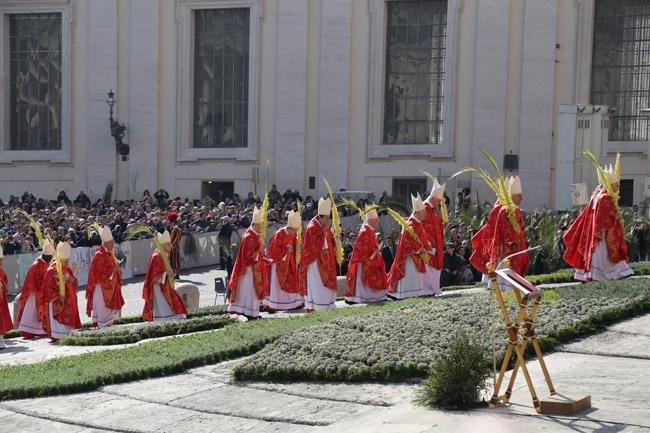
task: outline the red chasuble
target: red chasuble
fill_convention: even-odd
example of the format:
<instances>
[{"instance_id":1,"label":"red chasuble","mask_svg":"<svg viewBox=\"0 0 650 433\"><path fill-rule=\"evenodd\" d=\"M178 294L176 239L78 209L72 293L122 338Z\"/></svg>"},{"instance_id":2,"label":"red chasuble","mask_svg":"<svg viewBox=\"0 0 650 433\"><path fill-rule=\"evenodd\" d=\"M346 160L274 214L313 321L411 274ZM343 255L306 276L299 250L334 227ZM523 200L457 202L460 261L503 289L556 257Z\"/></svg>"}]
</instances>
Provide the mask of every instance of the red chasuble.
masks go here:
<instances>
[{"instance_id":1,"label":"red chasuble","mask_svg":"<svg viewBox=\"0 0 650 433\"><path fill-rule=\"evenodd\" d=\"M43 319L42 325L45 332L51 336L50 318L49 313L49 304L52 303L54 319L63 325L76 329L81 327L81 323L78 308L76 291L78 286L78 281L70 267L63 268L63 273L65 280L65 295L62 297L59 290L59 277L56 266L55 260L51 261L44 276L42 297L43 303L39 308L39 314Z\"/></svg>"},{"instance_id":2,"label":"red chasuble","mask_svg":"<svg viewBox=\"0 0 650 433\"><path fill-rule=\"evenodd\" d=\"M7 291L8 293L8 278L6 274L2 268L0 268L0 336L4 336L8 332L13 330L13 325L10 314L8 306Z\"/></svg>"},{"instance_id":3,"label":"red chasuble","mask_svg":"<svg viewBox=\"0 0 650 433\"><path fill-rule=\"evenodd\" d=\"M435 254L428 253L429 255L429 265L436 269L440 270L443 268L445 247L444 249L444 233L442 220L436 209L427 202L425 202L426 217L422 223L427 234L428 240L431 247L436 249Z\"/></svg>"},{"instance_id":4,"label":"red chasuble","mask_svg":"<svg viewBox=\"0 0 650 433\"><path fill-rule=\"evenodd\" d=\"M347 289L345 296L351 297L355 295L356 291L356 286L358 265L362 263L362 271L361 282L367 287L374 290L385 290L388 286L387 275L385 271L385 263L381 255L376 237L375 230L367 224L363 224L358 233L353 249L349 259L346 281Z\"/></svg>"},{"instance_id":5,"label":"red chasuble","mask_svg":"<svg viewBox=\"0 0 650 433\"><path fill-rule=\"evenodd\" d=\"M407 230L403 229L400 235L394 261L388 276L388 284L390 287L389 291L393 294L396 290L396 286L399 281L404 278L405 274L406 259L410 256L419 272L426 273L425 263L419 252L423 247L426 251L429 247L429 242L423 224L411 215L407 220L410 227L412 227L415 233L419 237L419 242L412 237Z\"/></svg>"},{"instance_id":6,"label":"red chasuble","mask_svg":"<svg viewBox=\"0 0 650 433\"><path fill-rule=\"evenodd\" d=\"M244 276L248 267L252 265L255 292L258 299L263 299L267 293L267 284L266 283L263 254L260 250L261 242L260 235L249 227L242 238L234 265L229 285L231 290L230 303L235 302L237 294L237 290L238 280Z\"/></svg>"},{"instance_id":7,"label":"red chasuble","mask_svg":"<svg viewBox=\"0 0 650 433\"><path fill-rule=\"evenodd\" d=\"M50 264L41 258L43 257L38 257L32 264L28 270L24 281L21 295L19 300L20 308L16 322L20 324L24 309L30 294L35 294L36 307L39 308L42 304L42 289L45 273L49 265Z\"/></svg>"},{"instance_id":8,"label":"red chasuble","mask_svg":"<svg viewBox=\"0 0 650 433\"><path fill-rule=\"evenodd\" d=\"M122 295L122 275L120 270L115 269L116 264L112 254L104 246L100 246L96 251L91 262L86 290L86 298L87 302L86 313L90 318L92 312L94 291L96 285L100 283L105 304L107 308L115 310L120 310L125 302Z\"/></svg>"},{"instance_id":9,"label":"red chasuble","mask_svg":"<svg viewBox=\"0 0 650 433\"><path fill-rule=\"evenodd\" d=\"M516 220L519 227L519 234L511 224L508 215L506 206L497 202L492 209L486 223L471 239L474 250L470 258L471 264L482 273L487 274L487 263L491 262L496 266L500 260L514 253L527 249L524 234L525 225L519 208L515 209ZM521 276L525 276L529 267L530 259L528 253L522 253L510 258L510 267Z\"/></svg>"},{"instance_id":10,"label":"red chasuble","mask_svg":"<svg viewBox=\"0 0 650 433\"><path fill-rule=\"evenodd\" d=\"M162 276L167 272L160 252L157 249L152 255L149 261L145 278L143 290L143 298L145 302L142 315L147 321L153 321L154 303L154 284L159 282ZM188 314L182 300L171 284L169 278L166 278L164 284L160 284L160 288L163 295L168 303L173 314Z\"/></svg>"},{"instance_id":11,"label":"red chasuble","mask_svg":"<svg viewBox=\"0 0 650 433\"><path fill-rule=\"evenodd\" d=\"M628 260L626 243L624 237L623 226L619 219L615 204L604 188L594 193L589 203L564 234L563 238L567 248L564 255L564 260L576 269L591 270L592 255L596 246L603 238L603 231L605 231L605 240L609 259L614 263Z\"/></svg>"},{"instance_id":12,"label":"red chasuble","mask_svg":"<svg viewBox=\"0 0 650 433\"><path fill-rule=\"evenodd\" d=\"M331 290L337 291L337 273L335 257L335 243L334 236L329 227L322 227L316 216L310 222L304 232L303 236L299 275L301 294L307 294L307 267L316 260L317 262L320 275L324 286ZM327 238L328 248L323 250L324 243Z\"/></svg>"},{"instance_id":13,"label":"red chasuble","mask_svg":"<svg viewBox=\"0 0 650 433\"><path fill-rule=\"evenodd\" d=\"M298 277L297 268L295 260L296 236L290 235L285 227L277 231L271 239L267 251L267 255L272 264L276 264L276 271L280 286L283 291L290 293L300 293L298 282ZM270 277L268 282L270 283Z\"/></svg>"}]
</instances>

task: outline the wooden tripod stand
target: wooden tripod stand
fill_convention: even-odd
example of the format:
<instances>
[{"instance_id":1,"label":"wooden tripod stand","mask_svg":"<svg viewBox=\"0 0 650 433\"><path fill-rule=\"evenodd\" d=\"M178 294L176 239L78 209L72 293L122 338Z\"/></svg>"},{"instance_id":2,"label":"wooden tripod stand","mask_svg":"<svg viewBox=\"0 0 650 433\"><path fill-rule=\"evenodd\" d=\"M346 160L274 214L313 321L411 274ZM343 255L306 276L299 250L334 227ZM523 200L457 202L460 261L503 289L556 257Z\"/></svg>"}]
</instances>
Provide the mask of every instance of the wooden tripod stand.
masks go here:
<instances>
[{"instance_id":1,"label":"wooden tripod stand","mask_svg":"<svg viewBox=\"0 0 650 433\"><path fill-rule=\"evenodd\" d=\"M528 342L531 341L549 388L551 396L556 394L536 337L534 326L534 321L542 296L542 291L509 268L509 264L506 260L506 268L494 271L488 263L489 276L501 310L509 337L508 345L489 405L490 408L495 408L498 401L509 402L516 377L519 369L523 372L531 395L536 413L541 411L539 402L526 365L524 355ZM511 322L510 317L503 298L502 292L497 281L497 276L501 277L512 285L519 306L519 310L515 321ZM497 396L508 366L513 350L516 354L516 360L509 383L508 387L504 395ZM529 313L528 308L532 300L533 305ZM523 327L519 326L523 321Z\"/></svg>"}]
</instances>

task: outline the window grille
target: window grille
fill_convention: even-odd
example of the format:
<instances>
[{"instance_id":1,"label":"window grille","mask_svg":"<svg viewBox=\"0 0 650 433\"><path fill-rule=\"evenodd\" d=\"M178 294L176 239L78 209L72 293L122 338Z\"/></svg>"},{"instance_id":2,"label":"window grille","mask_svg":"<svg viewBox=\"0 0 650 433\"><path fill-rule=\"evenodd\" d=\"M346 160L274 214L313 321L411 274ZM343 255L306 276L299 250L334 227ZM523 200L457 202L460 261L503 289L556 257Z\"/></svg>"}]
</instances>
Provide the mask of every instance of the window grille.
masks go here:
<instances>
[{"instance_id":1,"label":"window grille","mask_svg":"<svg viewBox=\"0 0 650 433\"><path fill-rule=\"evenodd\" d=\"M447 0L435 0L433 1L391 1L387 3L386 53L383 137L383 143L387 145L422 144L441 144L443 140L443 118L447 15Z\"/></svg>"},{"instance_id":2,"label":"window grille","mask_svg":"<svg viewBox=\"0 0 650 433\"><path fill-rule=\"evenodd\" d=\"M609 141L626 141L647 140L647 117L640 115L640 110L650 107L650 0L596 0L593 40L593 50L591 92L592 104L605 105L617 111L610 114Z\"/></svg>"},{"instance_id":3,"label":"window grille","mask_svg":"<svg viewBox=\"0 0 650 433\"><path fill-rule=\"evenodd\" d=\"M246 8L235 8L231 9L195 10L194 55L194 99L193 148L224 148L247 147L248 141L249 50L249 20L250 10Z\"/></svg>"},{"instance_id":4,"label":"window grille","mask_svg":"<svg viewBox=\"0 0 650 433\"><path fill-rule=\"evenodd\" d=\"M10 142L10 150L62 150L62 81L63 77L62 64L62 13L57 13L9 14L9 26Z\"/></svg>"}]
</instances>

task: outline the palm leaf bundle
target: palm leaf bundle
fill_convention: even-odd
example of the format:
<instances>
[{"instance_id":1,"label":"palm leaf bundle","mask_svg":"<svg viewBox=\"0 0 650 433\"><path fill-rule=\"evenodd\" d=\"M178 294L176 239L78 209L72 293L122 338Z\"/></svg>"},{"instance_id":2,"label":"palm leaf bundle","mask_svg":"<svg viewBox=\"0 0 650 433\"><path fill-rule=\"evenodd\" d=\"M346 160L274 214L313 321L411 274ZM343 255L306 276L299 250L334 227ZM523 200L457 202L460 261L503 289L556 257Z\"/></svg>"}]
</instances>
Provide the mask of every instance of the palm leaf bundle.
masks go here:
<instances>
[{"instance_id":1,"label":"palm leaf bundle","mask_svg":"<svg viewBox=\"0 0 650 433\"><path fill-rule=\"evenodd\" d=\"M302 219L298 226L296 238L297 238L296 243L296 248L295 255L296 267L299 264L301 256L302 236L303 226ZM300 201L296 199L297 211L302 217L302 205Z\"/></svg>"},{"instance_id":2,"label":"palm leaf bundle","mask_svg":"<svg viewBox=\"0 0 650 433\"><path fill-rule=\"evenodd\" d=\"M409 225L407 220L403 217L397 212L389 207L385 208L393 218L403 229L407 231L412 238L418 243L422 243L419 237L415 232L412 226ZM429 259L427 252L423 249L420 253L421 258L427 263Z\"/></svg>"},{"instance_id":3,"label":"palm leaf bundle","mask_svg":"<svg viewBox=\"0 0 650 433\"><path fill-rule=\"evenodd\" d=\"M162 258L164 266L166 271L170 271L172 269L170 264L169 259L158 236L158 234L153 231L146 225L141 225L141 226L133 228L128 235L127 239L132 239L140 235L145 234L151 235L156 246L156 248ZM175 280L173 276L168 276L168 280L169 280L172 287L175 285Z\"/></svg>"},{"instance_id":4,"label":"palm leaf bundle","mask_svg":"<svg viewBox=\"0 0 650 433\"><path fill-rule=\"evenodd\" d=\"M365 222L367 218L367 213L373 210L381 209L382 207L379 205L375 205L365 206L362 210L352 199L346 198L341 198L340 204L351 208L355 210L358 214L362 221Z\"/></svg>"},{"instance_id":5,"label":"palm leaf bundle","mask_svg":"<svg viewBox=\"0 0 650 433\"><path fill-rule=\"evenodd\" d=\"M608 195L612 198L618 215L621 215L621 211L618 203L620 196L619 192L614 192L612 189L611 183L608 175L597 160L594 154L587 150L582 153L588 156L591 161L597 170L599 179L601 184L606 188ZM616 161L614 171L617 179L620 179L620 153L617 153Z\"/></svg>"},{"instance_id":6,"label":"palm leaf bundle","mask_svg":"<svg viewBox=\"0 0 650 433\"><path fill-rule=\"evenodd\" d=\"M495 193L499 202L506 206L508 220L516 233L520 233L521 229L517 221L516 215L514 207L507 183L500 171L498 165L491 155L481 148L478 149L484 154L495 170L497 177L496 179L492 179L490 175L484 170L479 168L469 167L463 169L451 176L452 178L465 173L470 173L476 175L484 180L486 183Z\"/></svg>"},{"instance_id":7,"label":"palm leaf bundle","mask_svg":"<svg viewBox=\"0 0 650 433\"><path fill-rule=\"evenodd\" d=\"M448 222L449 218L448 215L448 211L447 207L446 202L443 197L440 203L441 211L441 218L444 223ZM437 178L427 171L419 170L419 171L427 176L432 182L434 185L437 181Z\"/></svg>"},{"instance_id":8,"label":"palm leaf bundle","mask_svg":"<svg viewBox=\"0 0 650 433\"><path fill-rule=\"evenodd\" d=\"M43 234L40 227L33 218L30 214L21 209L15 209L15 213L22 215L28 219L32 228L33 228L35 233L38 240L38 249L44 247L44 239Z\"/></svg>"},{"instance_id":9,"label":"palm leaf bundle","mask_svg":"<svg viewBox=\"0 0 650 433\"><path fill-rule=\"evenodd\" d=\"M266 162L267 168L267 172L265 184L265 194L264 199L262 204L261 215L261 227L260 240L262 245L264 245L266 240L268 228L268 210L269 206L268 189L269 174L270 168L270 163L268 159Z\"/></svg>"},{"instance_id":10,"label":"palm leaf bundle","mask_svg":"<svg viewBox=\"0 0 650 433\"><path fill-rule=\"evenodd\" d=\"M340 267L342 263L344 258L344 254L340 237L341 231L341 225L335 200L333 192L329 184L323 175L321 175L322 179L323 179L329 194L331 200L332 210L331 208L332 218L332 224L335 240L335 254L336 260Z\"/></svg>"},{"instance_id":11,"label":"palm leaf bundle","mask_svg":"<svg viewBox=\"0 0 650 433\"><path fill-rule=\"evenodd\" d=\"M54 257L58 280L59 292L61 297L65 298L66 286L66 279L63 270L60 256L57 248L54 252L55 257ZM55 245L52 239L48 237L48 239L53 247Z\"/></svg>"}]
</instances>

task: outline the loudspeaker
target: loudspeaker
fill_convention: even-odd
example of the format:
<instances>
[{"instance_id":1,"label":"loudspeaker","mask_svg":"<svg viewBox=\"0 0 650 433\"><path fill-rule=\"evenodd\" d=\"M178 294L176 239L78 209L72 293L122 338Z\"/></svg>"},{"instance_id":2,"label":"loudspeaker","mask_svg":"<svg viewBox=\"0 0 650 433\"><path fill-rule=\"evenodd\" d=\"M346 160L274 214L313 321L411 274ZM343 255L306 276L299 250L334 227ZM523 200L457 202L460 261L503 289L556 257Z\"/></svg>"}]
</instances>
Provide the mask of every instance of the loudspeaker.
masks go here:
<instances>
[{"instance_id":1,"label":"loudspeaker","mask_svg":"<svg viewBox=\"0 0 650 433\"><path fill-rule=\"evenodd\" d=\"M504 169L513 170L518 170L518 155L514 154L507 154L505 155L504 156L504 163L503 165Z\"/></svg>"},{"instance_id":2,"label":"loudspeaker","mask_svg":"<svg viewBox=\"0 0 650 433\"><path fill-rule=\"evenodd\" d=\"M315 189L315 176L310 176L308 181L309 185L309 189Z\"/></svg>"}]
</instances>

